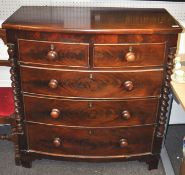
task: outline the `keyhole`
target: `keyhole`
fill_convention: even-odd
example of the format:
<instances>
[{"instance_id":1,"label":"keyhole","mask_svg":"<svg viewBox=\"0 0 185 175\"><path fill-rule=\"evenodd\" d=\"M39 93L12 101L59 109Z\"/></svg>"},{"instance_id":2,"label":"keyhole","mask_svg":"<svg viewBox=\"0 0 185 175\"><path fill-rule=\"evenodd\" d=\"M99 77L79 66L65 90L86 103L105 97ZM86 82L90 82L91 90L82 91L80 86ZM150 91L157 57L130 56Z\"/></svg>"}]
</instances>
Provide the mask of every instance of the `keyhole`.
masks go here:
<instances>
[{"instance_id":1,"label":"keyhole","mask_svg":"<svg viewBox=\"0 0 185 175\"><path fill-rule=\"evenodd\" d=\"M93 77L93 75L94 74L90 73L89 77L92 81Z\"/></svg>"},{"instance_id":2,"label":"keyhole","mask_svg":"<svg viewBox=\"0 0 185 175\"><path fill-rule=\"evenodd\" d=\"M89 102L88 105L89 108L92 108L92 102Z\"/></svg>"}]
</instances>

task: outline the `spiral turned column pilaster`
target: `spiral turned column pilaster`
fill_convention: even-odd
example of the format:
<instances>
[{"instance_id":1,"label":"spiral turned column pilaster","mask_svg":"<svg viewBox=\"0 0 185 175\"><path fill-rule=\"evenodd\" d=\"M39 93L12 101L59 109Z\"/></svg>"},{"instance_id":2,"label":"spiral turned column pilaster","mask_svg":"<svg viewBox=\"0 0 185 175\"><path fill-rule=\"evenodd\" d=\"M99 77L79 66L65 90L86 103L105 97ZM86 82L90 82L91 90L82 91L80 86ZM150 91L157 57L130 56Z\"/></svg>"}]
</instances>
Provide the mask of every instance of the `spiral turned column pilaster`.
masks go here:
<instances>
[{"instance_id":1,"label":"spiral turned column pilaster","mask_svg":"<svg viewBox=\"0 0 185 175\"><path fill-rule=\"evenodd\" d=\"M11 66L10 72L11 76L11 80L12 82L11 84L14 96L15 113L16 129L16 133L19 134L23 134L22 121L21 107L20 92L19 86L17 66L17 62L14 58L15 52L15 48L14 44L7 44L8 48L9 60L9 62Z\"/></svg>"},{"instance_id":2,"label":"spiral turned column pilaster","mask_svg":"<svg viewBox=\"0 0 185 175\"><path fill-rule=\"evenodd\" d=\"M168 59L166 69L166 75L165 77L164 84L161 97L161 102L160 106L159 119L157 130L157 137L164 137L165 127L167 116L166 117L168 110L169 100L170 86L171 76L173 68L173 59L175 58L176 48L177 47L173 47L169 49Z\"/></svg>"},{"instance_id":3,"label":"spiral turned column pilaster","mask_svg":"<svg viewBox=\"0 0 185 175\"><path fill-rule=\"evenodd\" d=\"M8 46L8 48L9 62L11 66L10 72L11 76L11 80L12 82L11 84L14 96L14 103L15 107L14 118L15 122L14 123L14 136L15 152L15 161L16 165L20 165L22 163L20 163L21 161L19 149L19 143L18 138L19 140L19 135L23 135L23 129L22 122L23 120L21 108L21 92L19 82L18 68L17 61L15 58L15 45L10 43L6 45Z\"/></svg>"}]
</instances>

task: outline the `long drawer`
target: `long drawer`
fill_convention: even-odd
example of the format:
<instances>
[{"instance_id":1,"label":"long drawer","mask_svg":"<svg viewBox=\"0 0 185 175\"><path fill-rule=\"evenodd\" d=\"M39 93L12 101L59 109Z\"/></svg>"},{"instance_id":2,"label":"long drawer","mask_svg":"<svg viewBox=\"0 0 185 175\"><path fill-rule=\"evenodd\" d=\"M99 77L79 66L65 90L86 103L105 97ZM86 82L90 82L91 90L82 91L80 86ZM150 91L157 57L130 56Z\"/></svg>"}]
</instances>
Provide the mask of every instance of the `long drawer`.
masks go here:
<instances>
[{"instance_id":1,"label":"long drawer","mask_svg":"<svg viewBox=\"0 0 185 175\"><path fill-rule=\"evenodd\" d=\"M127 67L131 67L152 66L161 66L164 64L165 58L165 51L166 47L165 43L134 43L130 44L95 44L94 47L94 67L114 68L118 67L122 68Z\"/></svg>"},{"instance_id":2,"label":"long drawer","mask_svg":"<svg viewBox=\"0 0 185 175\"><path fill-rule=\"evenodd\" d=\"M88 67L89 65L89 44L83 43L71 43L43 41L27 40L20 39L18 40L19 48L19 57L20 61L26 62L29 63L41 64L61 66L74 67Z\"/></svg>"},{"instance_id":3,"label":"long drawer","mask_svg":"<svg viewBox=\"0 0 185 175\"><path fill-rule=\"evenodd\" d=\"M98 128L94 129L90 128L83 129L83 128L60 127L50 125L46 126L45 125L33 124L27 124L28 134L29 150L50 153L75 156L81 155L86 156L110 156L138 154L151 152L152 140L153 138L154 126L133 127L125 128L108 128L110 129Z\"/></svg>"},{"instance_id":4,"label":"long drawer","mask_svg":"<svg viewBox=\"0 0 185 175\"><path fill-rule=\"evenodd\" d=\"M115 98L119 99L123 98L134 97L159 96L161 88L161 84L163 77L163 70L145 70L141 71L137 70L136 71L114 72L109 72L77 71L61 70L42 68L36 68L23 66L21 67L22 83L22 87L24 92L40 94L54 96L73 97L88 98Z\"/></svg>"},{"instance_id":5,"label":"long drawer","mask_svg":"<svg viewBox=\"0 0 185 175\"><path fill-rule=\"evenodd\" d=\"M76 126L101 127L125 126L149 124L153 124L155 122L156 118L158 103L158 99L156 98L119 101L88 101L66 100L52 98L36 97L24 95L25 115L27 121L32 121L42 123L58 125Z\"/></svg>"}]
</instances>

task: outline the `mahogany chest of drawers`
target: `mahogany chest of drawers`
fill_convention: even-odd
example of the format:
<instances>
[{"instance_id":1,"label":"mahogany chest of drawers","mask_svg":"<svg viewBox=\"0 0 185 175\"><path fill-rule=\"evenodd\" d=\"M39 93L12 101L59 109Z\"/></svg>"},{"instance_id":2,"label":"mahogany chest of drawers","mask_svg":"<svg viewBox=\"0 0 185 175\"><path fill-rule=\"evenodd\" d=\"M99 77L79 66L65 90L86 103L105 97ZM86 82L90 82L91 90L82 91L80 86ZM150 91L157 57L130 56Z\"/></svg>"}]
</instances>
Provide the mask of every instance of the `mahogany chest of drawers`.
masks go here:
<instances>
[{"instance_id":1,"label":"mahogany chest of drawers","mask_svg":"<svg viewBox=\"0 0 185 175\"><path fill-rule=\"evenodd\" d=\"M173 59L175 55L178 35L182 30L180 26L165 9L140 9L116 8L47 7L22 7L3 23L3 29L6 33L9 57L11 67L11 78L15 101L15 122L16 132L15 147L16 163L30 168L32 160L46 157L67 160L98 161L142 160L149 164L149 169L157 168L163 139L165 133L166 117L170 88L169 84L173 66Z\"/></svg>"}]
</instances>

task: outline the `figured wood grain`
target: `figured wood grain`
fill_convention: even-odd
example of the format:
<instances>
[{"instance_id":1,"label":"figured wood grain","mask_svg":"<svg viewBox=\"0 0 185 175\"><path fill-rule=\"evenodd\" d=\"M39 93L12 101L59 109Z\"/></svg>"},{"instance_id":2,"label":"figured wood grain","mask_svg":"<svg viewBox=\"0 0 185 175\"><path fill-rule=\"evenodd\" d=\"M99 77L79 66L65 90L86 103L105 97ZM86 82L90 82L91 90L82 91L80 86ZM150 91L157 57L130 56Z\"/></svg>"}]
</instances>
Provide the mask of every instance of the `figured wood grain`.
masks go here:
<instances>
[{"instance_id":1,"label":"figured wood grain","mask_svg":"<svg viewBox=\"0 0 185 175\"><path fill-rule=\"evenodd\" d=\"M160 94L160 90L163 74L163 70L150 71L122 72L90 72L64 71L51 69L45 70L47 69L40 69L28 67L21 67L22 81L22 87L24 92L34 93L39 94L57 96L71 97L90 98L121 98L136 97L153 96L157 96ZM57 80L58 84L56 89L51 89L48 85L51 79ZM125 81L131 81L134 87L133 90L129 91L125 88ZM92 76L92 78L89 77Z\"/></svg>"},{"instance_id":2,"label":"figured wood grain","mask_svg":"<svg viewBox=\"0 0 185 175\"><path fill-rule=\"evenodd\" d=\"M71 155L97 156L108 156L125 155L141 153L146 153L151 151L151 147L154 128L154 126L131 127L127 128L111 128L107 129L99 128L88 128L90 129L77 128L49 126L34 124L28 123L30 124L26 124L28 129L28 139L30 144L29 149L33 150L46 152L51 153ZM120 139L124 138L128 140L128 146L124 148L120 148ZM52 141L56 138L61 138L61 144L59 147L55 147Z\"/></svg>"},{"instance_id":3,"label":"figured wood grain","mask_svg":"<svg viewBox=\"0 0 185 175\"><path fill-rule=\"evenodd\" d=\"M177 39L178 35L176 34L138 34L116 34L108 34L110 35L104 34L83 34L76 33L78 34L68 33L52 32L32 31L12 30L7 30L8 36L12 36L10 41L14 42L18 42L14 39L16 38L28 40L46 41L53 42L62 42L77 43L81 43L102 44L115 44L132 43L130 44L137 43L163 43L168 42L168 46L175 46L177 42Z\"/></svg>"},{"instance_id":4,"label":"figured wood grain","mask_svg":"<svg viewBox=\"0 0 185 175\"><path fill-rule=\"evenodd\" d=\"M156 121L156 115L158 104L158 98L144 99L131 100L115 101L91 101L65 100L53 98L54 99L48 98L28 96L26 95L24 96L25 116L26 120L36 122L50 124L59 125L74 126L95 127L99 126L100 127L125 126L129 126L149 124L154 124ZM54 119L50 116L52 109L56 109L60 111L59 117ZM128 119L123 119L122 112L127 110L130 114L132 116ZM42 108L38 108L38 106L42 106Z\"/></svg>"},{"instance_id":5,"label":"figured wood grain","mask_svg":"<svg viewBox=\"0 0 185 175\"><path fill-rule=\"evenodd\" d=\"M16 150L18 158L18 162L25 167L30 167L32 159L40 159L45 157L59 159L69 158L79 160L107 161L122 160L137 160L144 161L149 164L149 169L157 167L159 159L165 127L165 119L162 115L166 113L166 104L168 100L165 94L169 93L169 75L171 71L173 56L167 66L167 50L172 47L176 47L178 34L182 29L176 20L164 9L149 9L103 8L37 7L22 7L4 22L3 26L6 30L7 42L15 45L14 56L10 60L15 61L16 67L12 65L12 86L17 87L14 92L20 94L20 96L15 95L16 106L18 106L17 111L21 110L21 114L17 119L17 126L23 130L24 135L19 134L16 138ZM105 114L110 117L110 122L112 126L105 130L101 127L88 129L76 127L60 127L46 120L43 111L38 111L39 116L34 114L34 121L26 121L25 117L24 106L20 97L33 92L39 98L45 98L49 96L59 96L56 100L52 99L49 106L61 104L65 104L67 109L67 99L72 99L81 100L80 105L75 105L73 100L71 109L78 114L76 108L83 109L83 104L87 104L85 100L94 102L88 104L88 108L92 110L105 112L105 109L109 108L113 110L107 110L113 115ZM35 63L37 54L34 54L34 58L28 62L20 61L19 56L18 39L27 40L31 40L68 43L87 43L90 45L89 58L90 67L70 67L70 70L60 63ZM166 47L164 57L160 57L162 53L161 49L157 48L153 52L149 49L148 59L143 59L145 63L136 67L128 65L129 66L118 67L118 61L115 63L109 58L114 67L93 67L93 49L94 45L126 44L130 45L137 44L165 43ZM156 103L151 101L150 95L159 97L159 105L160 109L148 116L144 117L142 121L136 116L135 120L131 119L125 125L117 127L118 120L112 120L116 115L118 110L122 108L121 104L129 108L130 111L143 111L147 106L146 115L150 110L152 111ZM99 122L108 126L108 119L103 115L103 122L99 120L100 113L98 111L94 122L87 117L76 115L75 121L70 112L69 119L64 121L70 125L72 118L76 125L79 123L78 118L84 121L84 125L89 124L94 127ZM64 147L53 147L53 140L60 136L64 136ZM57 89L48 89L48 83L54 76L59 82ZM144 126L143 124L149 122L155 114L157 116L156 121L157 129L153 126ZM121 138L132 144L124 150L119 148ZM133 84L134 89L131 91L126 91L122 89L125 80L129 81L129 90ZM40 108L40 104L36 106L37 102L30 104L32 100L30 100L28 105L36 109ZM141 103L134 101L139 98L146 101L150 100L150 103ZM43 70L31 69L24 68L31 66L37 66ZM136 127L132 126L137 120L142 126ZM104 99L101 104L95 110L94 104L100 104L99 101ZM123 114L130 115L126 108ZM45 124L30 124L42 121ZM24 66L23 68L19 72L19 65ZM51 69L52 68L63 69L59 71ZM46 107L49 103L41 102ZM115 48L116 52L120 53L119 49ZM51 83L54 88L56 83ZM104 60L104 64L112 64L106 62ZM62 121L59 117L57 122ZM102 57L101 62L106 58ZM130 104L133 101L134 107ZM80 14L80 19L76 17ZM29 92L24 92L25 88ZM159 49L161 53L157 54ZM27 59L25 56L21 59ZM88 124L86 119L90 120ZM155 59L152 54L156 55ZM86 109L86 114L89 114ZM25 123L30 123L29 126Z\"/></svg>"},{"instance_id":6,"label":"figured wood grain","mask_svg":"<svg viewBox=\"0 0 185 175\"><path fill-rule=\"evenodd\" d=\"M19 45L19 55L20 60L24 62L50 65L50 64L71 67L88 67L88 51L89 53L88 48L89 50L88 44L82 43L72 43L64 42L66 43L52 42L28 40L20 40L18 41ZM58 57L55 59L51 60L47 58L48 53L51 49L51 45L55 46L54 47L54 51L57 53Z\"/></svg>"},{"instance_id":7,"label":"figured wood grain","mask_svg":"<svg viewBox=\"0 0 185 175\"><path fill-rule=\"evenodd\" d=\"M94 67L122 67L122 68L126 67L130 67L135 66L133 67L148 66L161 66L164 64L165 58L165 43L144 43L136 44L138 43L134 43L132 44L113 44L109 45L109 44L98 45L94 45ZM134 53L135 59L134 61L130 62L127 61L125 57L128 52L129 54L129 48L132 48L132 52Z\"/></svg>"}]
</instances>

